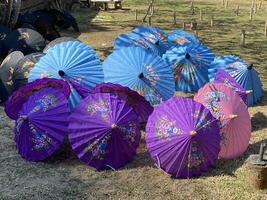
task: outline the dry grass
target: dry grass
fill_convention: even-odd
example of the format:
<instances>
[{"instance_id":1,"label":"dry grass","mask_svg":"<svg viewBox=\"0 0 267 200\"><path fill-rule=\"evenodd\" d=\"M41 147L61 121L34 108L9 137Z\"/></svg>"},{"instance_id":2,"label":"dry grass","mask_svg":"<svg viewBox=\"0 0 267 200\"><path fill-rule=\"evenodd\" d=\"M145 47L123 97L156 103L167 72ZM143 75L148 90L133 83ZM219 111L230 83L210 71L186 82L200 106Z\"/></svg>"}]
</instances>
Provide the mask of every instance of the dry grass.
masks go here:
<instances>
[{"instance_id":1,"label":"dry grass","mask_svg":"<svg viewBox=\"0 0 267 200\"><path fill-rule=\"evenodd\" d=\"M4 114L3 108L0 108L0 199L217 199L240 199L244 200L267 199L267 191L252 191L246 183L244 165L248 156L258 151L260 143L267 140L267 99L265 98L261 103L249 109L252 118L253 128L251 143L246 153L238 159L227 161L218 161L216 167L198 179L186 180L174 180L162 171L154 166L149 157L143 139L135 160L119 171L107 171L97 172L82 163L67 148L45 162L35 163L24 162L16 152L12 133L13 123ZM267 85L267 78L264 67L267 56L267 39L263 36L264 22L267 18L267 4L265 0L263 7L254 18L253 23L249 22L248 10L251 4L251 0L241 0L229 1L229 9L224 9L219 0L195 0L195 6L203 8L204 20L200 23L199 38L214 50L217 55L234 53L241 56L250 62L253 62L260 73L265 89ZM95 48L103 60L111 52L114 38L121 33L126 32L140 23L134 20L134 10L139 9L143 14L146 7L143 0L125 0L126 7L131 8L122 11L96 12L85 10L80 10L75 14L79 19L82 35L75 35ZM182 26L182 21L198 20L198 15L189 15L189 1L163 0L157 0L156 11L153 23L169 32L172 28L172 16L173 10L177 11L178 28ZM243 48L238 47L241 29L246 29L248 33L247 46ZM215 15L215 27L211 28L208 23L211 15ZM234 10L238 2L241 10L239 17L235 17ZM69 31L63 34L73 36L73 32Z\"/></svg>"}]
</instances>

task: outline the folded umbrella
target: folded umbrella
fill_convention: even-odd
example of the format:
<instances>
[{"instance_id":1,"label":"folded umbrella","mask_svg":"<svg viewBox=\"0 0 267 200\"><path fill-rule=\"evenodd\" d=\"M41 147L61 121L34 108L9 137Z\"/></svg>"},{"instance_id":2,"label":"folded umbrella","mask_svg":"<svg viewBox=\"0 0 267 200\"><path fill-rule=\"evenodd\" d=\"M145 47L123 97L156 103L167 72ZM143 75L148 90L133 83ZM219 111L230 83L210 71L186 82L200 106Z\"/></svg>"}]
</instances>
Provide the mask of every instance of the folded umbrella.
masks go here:
<instances>
[{"instance_id":1,"label":"folded umbrella","mask_svg":"<svg viewBox=\"0 0 267 200\"><path fill-rule=\"evenodd\" d=\"M251 122L249 114L246 105L237 93L236 93L222 83L209 83L199 90L199 91L194 98L197 101L201 103L209 109L212 113L214 117L220 121L221 132L220 130L222 139L221 144L221 150L218 156L222 159L232 159L236 158L245 152L248 146L251 135Z\"/></svg>"},{"instance_id":2,"label":"folded umbrella","mask_svg":"<svg viewBox=\"0 0 267 200\"><path fill-rule=\"evenodd\" d=\"M174 75L176 88L176 91L191 92L197 92L199 88L200 88L209 81L208 76L208 68L210 64L214 59L215 56L210 49L203 45L199 43L195 43L188 47L175 47L167 51L163 56L163 58L172 70Z\"/></svg>"},{"instance_id":3,"label":"folded umbrella","mask_svg":"<svg viewBox=\"0 0 267 200\"><path fill-rule=\"evenodd\" d=\"M54 89L48 88L49 89L44 89L33 94L22 107L21 111L19 113L18 118L16 121L16 125L14 130L15 134L15 140L18 151L22 158L29 161L40 161L45 159L52 155L60 146L64 139L65 134L68 132L68 117L70 113L67 100L63 94Z\"/></svg>"},{"instance_id":4,"label":"folded umbrella","mask_svg":"<svg viewBox=\"0 0 267 200\"><path fill-rule=\"evenodd\" d=\"M220 149L220 140L219 127L216 120L212 115L209 110L202 105L189 98L175 97L161 104L155 108L152 114L149 118L146 128L146 141L147 147L152 159L158 166L168 173L177 178L189 178L201 175L204 172L208 171L209 168L214 165L215 161L217 160Z\"/></svg>"},{"instance_id":5,"label":"folded umbrella","mask_svg":"<svg viewBox=\"0 0 267 200\"><path fill-rule=\"evenodd\" d=\"M18 118L18 114L21 109L23 105L34 93L44 89L51 88L58 91L60 93L64 94L67 100L70 94L70 88L68 83L62 80L55 79L51 78L44 78L42 79L38 79L25 85L24 85L10 95L5 105L5 111L7 115L8 116L12 119L15 120Z\"/></svg>"},{"instance_id":6,"label":"folded umbrella","mask_svg":"<svg viewBox=\"0 0 267 200\"><path fill-rule=\"evenodd\" d=\"M151 52L142 48L138 47L128 47L114 52L107 58L103 64L104 76L105 83L106 82L116 83L128 87L133 90L137 91L142 96L153 105L157 104L170 98L174 95L174 81L173 76L169 67L163 60L162 58Z\"/></svg>"},{"instance_id":7,"label":"folded umbrella","mask_svg":"<svg viewBox=\"0 0 267 200\"><path fill-rule=\"evenodd\" d=\"M81 160L93 167L99 170L106 169L117 169L123 166L133 159L136 153L136 150L139 145L141 135L139 123L137 115L127 102L114 95L99 93L97 94L90 95L79 103L72 114L71 113L69 128L70 133L69 138L72 148Z\"/></svg>"},{"instance_id":8,"label":"folded umbrella","mask_svg":"<svg viewBox=\"0 0 267 200\"><path fill-rule=\"evenodd\" d=\"M193 35L185 31L177 29L178 30L175 30L168 35L167 39L170 45L171 44L172 46L183 47L188 47L200 43L198 39Z\"/></svg>"}]
</instances>

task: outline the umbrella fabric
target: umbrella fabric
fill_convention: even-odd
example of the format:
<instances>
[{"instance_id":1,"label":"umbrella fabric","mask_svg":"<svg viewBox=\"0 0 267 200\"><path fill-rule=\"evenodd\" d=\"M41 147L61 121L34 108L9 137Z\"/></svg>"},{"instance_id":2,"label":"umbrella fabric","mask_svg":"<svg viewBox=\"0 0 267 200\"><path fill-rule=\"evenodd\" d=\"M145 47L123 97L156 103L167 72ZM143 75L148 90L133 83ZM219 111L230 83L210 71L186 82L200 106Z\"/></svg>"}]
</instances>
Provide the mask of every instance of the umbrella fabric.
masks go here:
<instances>
[{"instance_id":1,"label":"umbrella fabric","mask_svg":"<svg viewBox=\"0 0 267 200\"><path fill-rule=\"evenodd\" d=\"M3 83L10 94L13 90L13 87L12 78L15 66L16 66L20 59L22 59L24 56L22 52L18 51L13 51L15 52L10 53L4 60L0 66L0 78L3 82Z\"/></svg>"},{"instance_id":2,"label":"umbrella fabric","mask_svg":"<svg viewBox=\"0 0 267 200\"><path fill-rule=\"evenodd\" d=\"M65 134L68 132L68 117L70 113L68 106L67 101L64 95L53 89L49 88L50 89L45 89L35 93L31 96L23 106L16 121L15 132L15 140L18 151L22 158L29 161L40 161L45 159L52 155L60 146L64 139Z\"/></svg>"},{"instance_id":3,"label":"umbrella fabric","mask_svg":"<svg viewBox=\"0 0 267 200\"><path fill-rule=\"evenodd\" d=\"M139 47L129 47L114 52L107 58L103 64L104 76L105 83L106 82L116 83L129 88L136 91L141 95L148 101L153 105L158 104L170 98L174 95L174 81L173 76L170 69L166 63L162 59L162 58L151 52Z\"/></svg>"},{"instance_id":4,"label":"umbrella fabric","mask_svg":"<svg viewBox=\"0 0 267 200\"><path fill-rule=\"evenodd\" d=\"M6 56L4 55L8 52L7 51L6 47L5 47L3 42L7 36L9 33L10 35L11 29L8 28L8 27L1 25L0 26L0 57Z\"/></svg>"},{"instance_id":5,"label":"umbrella fabric","mask_svg":"<svg viewBox=\"0 0 267 200\"><path fill-rule=\"evenodd\" d=\"M250 106L255 104L260 101L263 96L263 86L258 73L254 68L253 65L249 65L248 63L236 56L231 55L227 55L227 56L216 57L216 58L209 68L209 77L210 81L213 81L217 72L218 69L223 69L231 75L246 91L252 91L252 93L248 94L247 99L247 105Z\"/></svg>"},{"instance_id":6,"label":"umbrella fabric","mask_svg":"<svg viewBox=\"0 0 267 200\"><path fill-rule=\"evenodd\" d=\"M51 78L62 79L68 81L70 85L72 82L76 82L86 87L93 88L98 83L103 82L103 70L99 59L92 49L88 45L83 45L79 42L65 42L55 46L49 50L47 54L43 56L31 71L29 77L29 82L41 78L46 77ZM72 109L81 99L81 98L73 86L71 86L71 93L69 103ZM81 45L83 47L78 48L77 45Z\"/></svg>"},{"instance_id":7,"label":"umbrella fabric","mask_svg":"<svg viewBox=\"0 0 267 200\"><path fill-rule=\"evenodd\" d=\"M127 163L132 160L136 153L136 150L139 145L140 139L141 137L140 128L137 115L127 102L113 95L97 93L97 94L90 95L79 103L72 114L71 113L69 128L70 133L69 138L72 147L80 159L89 165L99 170L104 169L117 169L123 166Z\"/></svg>"},{"instance_id":8,"label":"umbrella fabric","mask_svg":"<svg viewBox=\"0 0 267 200\"><path fill-rule=\"evenodd\" d=\"M154 53L158 55L160 55L160 53L156 45L150 42L143 37L139 35L133 33L130 33L126 34L122 34L118 36L115 40L114 45L114 50L120 50L121 48L130 47L140 47L153 52Z\"/></svg>"},{"instance_id":9,"label":"umbrella fabric","mask_svg":"<svg viewBox=\"0 0 267 200\"><path fill-rule=\"evenodd\" d=\"M197 92L203 85L209 81L208 76L208 68L210 64L214 59L215 56L210 49L203 45L199 43L188 47L175 47L166 52L163 56L163 58L170 67L173 72L175 80L176 91L191 92Z\"/></svg>"},{"instance_id":10,"label":"umbrella fabric","mask_svg":"<svg viewBox=\"0 0 267 200\"><path fill-rule=\"evenodd\" d=\"M139 35L145 39L146 40L156 45L159 51L160 55L162 55L166 52L169 47L169 44L167 40L167 34L159 28L158 27L146 26L139 26L132 31L132 33Z\"/></svg>"},{"instance_id":11,"label":"umbrella fabric","mask_svg":"<svg viewBox=\"0 0 267 200\"><path fill-rule=\"evenodd\" d=\"M75 38L69 37L61 37L59 38L58 38L52 41L47 45L43 51L45 53L47 53L48 49L52 48L53 47L58 44L60 44L64 42L75 41L79 42L81 41Z\"/></svg>"},{"instance_id":12,"label":"umbrella fabric","mask_svg":"<svg viewBox=\"0 0 267 200\"><path fill-rule=\"evenodd\" d=\"M194 46L199 43L200 43L198 39L193 35L185 31L177 29L178 30L175 30L168 35L167 39L170 45L171 44L172 46L183 47L188 47L193 45Z\"/></svg>"},{"instance_id":13,"label":"umbrella fabric","mask_svg":"<svg viewBox=\"0 0 267 200\"><path fill-rule=\"evenodd\" d=\"M202 105L189 98L175 97L161 104L155 108L152 114L149 118L146 128L146 141L147 147L152 159L158 166L168 173L177 178L189 178L200 175L208 170L214 163L218 157L218 154L220 150L220 130L216 119L212 115L209 110Z\"/></svg>"},{"instance_id":14,"label":"umbrella fabric","mask_svg":"<svg viewBox=\"0 0 267 200\"><path fill-rule=\"evenodd\" d=\"M8 96L8 93L4 85L1 80L0 78L0 103L5 102Z\"/></svg>"},{"instance_id":15,"label":"umbrella fabric","mask_svg":"<svg viewBox=\"0 0 267 200\"><path fill-rule=\"evenodd\" d=\"M38 79L21 87L13 93L12 94L8 99L8 100L5 105L5 111L6 113L11 119L16 120L18 116L19 111L21 110L22 106L34 93L47 88L52 88L60 93L64 94L65 97L68 98L70 94L70 88L68 83L62 80L55 79L51 78L44 78L42 79Z\"/></svg>"},{"instance_id":16,"label":"umbrella fabric","mask_svg":"<svg viewBox=\"0 0 267 200\"><path fill-rule=\"evenodd\" d=\"M24 85L29 82L28 81L29 74L32 69L36 63L40 60L41 57L45 55L46 54L40 53L34 53L27 55L20 59L18 63L15 65L13 74L12 78L14 89L15 90L22 86L23 85Z\"/></svg>"},{"instance_id":17,"label":"umbrella fabric","mask_svg":"<svg viewBox=\"0 0 267 200\"><path fill-rule=\"evenodd\" d=\"M23 23L16 28L26 28L34 30L36 30L33 25L32 25L28 23Z\"/></svg>"},{"instance_id":18,"label":"umbrella fabric","mask_svg":"<svg viewBox=\"0 0 267 200\"><path fill-rule=\"evenodd\" d=\"M232 78L230 74L225 71L221 69L217 71L214 82L217 83L222 83L226 85L226 86L230 88L238 94L245 103L247 102L247 91L233 78Z\"/></svg>"},{"instance_id":19,"label":"umbrella fabric","mask_svg":"<svg viewBox=\"0 0 267 200\"><path fill-rule=\"evenodd\" d=\"M222 139L221 144L221 150L218 156L222 159L232 159L236 158L245 152L248 146L251 135L251 122L247 107L238 94L233 91L222 83L210 83L201 88L197 94L194 98L197 101L201 103L209 109L212 113L214 117L220 121L221 132L220 130Z\"/></svg>"},{"instance_id":20,"label":"umbrella fabric","mask_svg":"<svg viewBox=\"0 0 267 200\"><path fill-rule=\"evenodd\" d=\"M19 20L18 24L28 23L29 24L33 25L35 24L37 20L43 20L49 22L51 24L55 24L55 18L49 14L46 10L38 10L31 12L27 12L20 17Z\"/></svg>"},{"instance_id":21,"label":"umbrella fabric","mask_svg":"<svg viewBox=\"0 0 267 200\"><path fill-rule=\"evenodd\" d=\"M112 94L117 96L121 99L126 101L134 110L138 116L139 120L141 124L146 124L148 118L153 111L153 107L150 104L144 97L140 95L136 92L132 90L127 87L124 87L118 84L108 83L100 83L102 84L97 84L95 88L90 92L95 93L107 93Z\"/></svg>"},{"instance_id":22,"label":"umbrella fabric","mask_svg":"<svg viewBox=\"0 0 267 200\"><path fill-rule=\"evenodd\" d=\"M42 51L45 46L45 39L37 32L31 29L25 28L20 28L15 30L14 30L8 35L4 41L4 45L8 48L9 52L16 51L20 51L24 53L25 55L36 52L41 51Z\"/></svg>"}]
</instances>

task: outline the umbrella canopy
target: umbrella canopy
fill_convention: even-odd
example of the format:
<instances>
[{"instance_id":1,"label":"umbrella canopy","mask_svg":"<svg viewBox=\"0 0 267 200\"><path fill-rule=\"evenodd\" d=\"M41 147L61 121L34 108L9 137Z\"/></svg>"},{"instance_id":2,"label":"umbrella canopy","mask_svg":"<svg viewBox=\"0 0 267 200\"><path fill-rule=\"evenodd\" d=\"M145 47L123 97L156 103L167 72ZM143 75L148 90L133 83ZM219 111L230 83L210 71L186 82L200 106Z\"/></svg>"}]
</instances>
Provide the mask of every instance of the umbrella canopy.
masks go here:
<instances>
[{"instance_id":1,"label":"umbrella canopy","mask_svg":"<svg viewBox=\"0 0 267 200\"><path fill-rule=\"evenodd\" d=\"M35 64L39 61L41 57L45 55L46 54L40 53L33 53L23 57L23 58L19 60L19 62L15 65L13 74L12 78L14 89L15 90L27 83L28 83L28 79L30 71L31 71Z\"/></svg>"},{"instance_id":2,"label":"umbrella canopy","mask_svg":"<svg viewBox=\"0 0 267 200\"><path fill-rule=\"evenodd\" d=\"M7 89L10 94L13 90L13 87L12 78L15 66L16 66L19 61L20 60L24 57L23 53L19 51L15 51L11 53L4 59L4 60L0 66L0 78L3 82L3 83Z\"/></svg>"},{"instance_id":3,"label":"umbrella canopy","mask_svg":"<svg viewBox=\"0 0 267 200\"><path fill-rule=\"evenodd\" d=\"M114 50L119 50L126 47L140 47L153 52L154 53L158 55L160 55L159 48L158 50L157 45L150 42L143 37L139 35L132 33L128 33L126 34L122 34L118 36L115 40L114 45Z\"/></svg>"},{"instance_id":4,"label":"umbrella canopy","mask_svg":"<svg viewBox=\"0 0 267 200\"><path fill-rule=\"evenodd\" d=\"M141 124L146 124L148 118L153 111L153 107L150 104L144 97L140 95L136 92L132 90L127 87L124 87L118 84L108 83L100 83L102 84L97 84L97 86L90 92L95 93L107 93L112 94L117 96L121 99L126 101L134 110L138 116L139 120Z\"/></svg>"},{"instance_id":5,"label":"umbrella canopy","mask_svg":"<svg viewBox=\"0 0 267 200\"><path fill-rule=\"evenodd\" d=\"M43 56L31 71L29 75L29 82L41 78L46 77L51 78L62 79L68 81L71 85L73 81L76 82L86 87L93 88L98 83L103 82L103 72L101 64L99 59L92 49L88 45L83 45L79 42L65 42L55 46L49 50L45 56ZM71 86L71 93L69 103L72 108L78 103L81 98L73 86ZM83 46L79 48L78 45Z\"/></svg>"},{"instance_id":6,"label":"umbrella canopy","mask_svg":"<svg viewBox=\"0 0 267 200\"><path fill-rule=\"evenodd\" d=\"M230 74L225 71L221 69L219 69L216 74L214 82L217 83L222 83L226 85L226 86L230 88L238 94L245 103L247 102L247 94L251 92L250 91L246 91L234 78L232 78Z\"/></svg>"},{"instance_id":7,"label":"umbrella canopy","mask_svg":"<svg viewBox=\"0 0 267 200\"><path fill-rule=\"evenodd\" d=\"M167 40L167 34L159 28L158 27L146 26L139 26L132 31L132 33L139 35L144 38L144 39L157 46L157 47L159 51L160 55L162 55L166 52L169 47L169 44Z\"/></svg>"},{"instance_id":8,"label":"umbrella canopy","mask_svg":"<svg viewBox=\"0 0 267 200\"><path fill-rule=\"evenodd\" d=\"M260 101L263 96L263 92L262 83L259 76L258 72L253 68L253 65L249 65L248 63L236 56L230 55L225 56L217 57L211 65L209 69L209 77L210 81L214 80L216 74L218 69L223 69L229 73L246 91L252 91L252 93L248 94L247 99L247 105L250 106Z\"/></svg>"},{"instance_id":9,"label":"umbrella canopy","mask_svg":"<svg viewBox=\"0 0 267 200\"><path fill-rule=\"evenodd\" d=\"M49 78L44 78L42 79L38 79L21 87L13 93L12 94L8 99L8 100L5 105L5 111L7 115L8 116L12 119L15 120L18 118L18 114L21 109L23 104L29 99L29 97L33 95L34 93L47 88L52 88L60 93L64 94L65 97L68 98L70 94L70 88L68 83L62 80L55 79Z\"/></svg>"},{"instance_id":10,"label":"umbrella canopy","mask_svg":"<svg viewBox=\"0 0 267 200\"><path fill-rule=\"evenodd\" d=\"M147 147L152 159L158 166L168 173L177 178L189 178L200 175L208 170L214 163L218 157L218 154L220 150L220 140L219 127L217 121L208 110L201 104L189 98L175 97L161 104L155 108L152 114L149 118L146 128L146 139Z\"/></svg>"},{"instance_id":11,"label":"umbrella canopy","mask_svg":"<svg viewBox=\"0 0 267 200\"><path fill-rule=\"evenodd\" d=\"M170 98L174 95L174 81L173 76L169 67L162 59L162 58L151 52L139 47L129 47L114 52L107 58L103 64L104 76L105 83L106 82L116 83L128 87L133 90L137 91L140 95L144 96L152 105L159 104L162 100L164 101Z\"/></svg>"},{"instance_id":12,"label":"umbrella canopy","mask_svg":"<svg viewBox=\"0 0 267 200\"><path fill-rule=\"evenodd\" d=\"M208 68L210 64L214 59L215 56L210 49L200 43L196 44L196 43L188 47L175 47L166 52L163 56L163 58L172 70L174 75L175 81L176 91L191 92L197 92L203 85L209 81L208 76Z\"/></svg>"},{"instance_id":13,"label":"umbrella canopy","mask_svg":"<svg viewBox=\"0 0 267 200\"><path fill-rule=\"evenodd\" d=\"M75 41L79 42L81 41L75 38L69 37L61 37L59 38L58 38L52 41L48 44L47 45L43 51L45 53L46 53L49 51L47 50L53 47L58 44L60 44L64 42Z\"/></svg>"},{"instance_id":14,"label":"umbrella canopy","mask_svg":"<svg viewBox=\"0 0 267 200\"><path fill-rule=\"evenodd\" d=\"M209 109L212 113L214 117L220 121L221 133L222 140L221 143L221 150L218 156L223 159L232 159L236 158L245 152L248 146L251 135L251 123L249 114L246 105L239 96L239 95L226 86L222 83L209 83L199 90L198 94L193 98L197 101L201 103Z\"/></svg>"},{"instance_id":15,"label":"umbrella canopy","mask_svg":"<svg viewBox=\"0 0 267 200\"><path fill-rule=\"evenodd\" d=\"M22 158L29 161L38 161L43 160L49 157L57 150L64 139L64 135L68 132L68 117L70 113L68 108L67 101L64 95L56 90L50 88L44 89L33 94L22 107L21 111L19 113L15 128L15 140L18 151Z\"/></svg>"},{"instance_id":16,"label":"umbrella canopy","mask_svg":"<svg viewBox=\"0 0 267 200\"><path fill-rule=\"evenodd\" d=\"M31 29L25 28L20 28L15 30L14 30L8 35L4 41L4 45L8 48L9 52L16 51L20 51L24 53L25 55L36 52L41 51L42 51L45 46L45 39L37 32Z\"/></svg>"},{"instance_id":17,"label":"umbrella canopy","mask_svg":"<svg viewBox=\"0 0 267 200\"><path fill-rule=\"evenodd\" d=\"M199 43L200 43L198 39L193 35L185 31L177 29L170 33L167 37L168 42L173 46L182 47L186 47L198 44Z\"/></svg>"},{"instance_id":18,"label":"umbrella canopy","mask_svg":"<svg viewBox=\"0 0 267 200\"><path fill-rule=\"evenodd\" d=\"M8 51L4 45L3 41L4 41L8 34L10 34L11 31L12 30L7 27L2 25L0 25L0 57L5 56L5 55L7 52Z\"/></svg>"},{"instance_id":19,"label":"umbrella canopy","mask_svg":"<svg viewBox=\"0 0 267 200\"><path fill-rule=\"evenodd\" d=\"M136 150L139 145L141 136L138 118L136 114L126 101L120 99L116 96L109 94L98 93L96 94L90 95L78 104L70 118L69 131L70 131L69 138L72 147L80 159L89 165L99 170L111 168L114 169L120 168L133 159L136 153Z\"/></svg>"}]
</instances>

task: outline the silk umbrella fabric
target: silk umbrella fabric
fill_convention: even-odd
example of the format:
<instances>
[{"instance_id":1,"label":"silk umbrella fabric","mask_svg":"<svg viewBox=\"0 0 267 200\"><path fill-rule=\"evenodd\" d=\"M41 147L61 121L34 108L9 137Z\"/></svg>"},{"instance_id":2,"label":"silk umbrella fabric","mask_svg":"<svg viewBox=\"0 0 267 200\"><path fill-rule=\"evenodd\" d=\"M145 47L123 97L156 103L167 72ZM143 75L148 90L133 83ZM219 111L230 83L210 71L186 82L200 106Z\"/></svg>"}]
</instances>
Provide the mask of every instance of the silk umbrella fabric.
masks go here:
<instances>
[{"instance_id":1,"label":"silk umbrella fabric","mask_svg":"<svg viewBox=\"0 0 267 200\"><path fill-rule=\"evenodd\" d=\"M37 92L32 95L23 106L19 114L18 118L16 122L15 131L15 140L17 149L22 158L29 161L40 161L45 159L52 155L60 146L64 139L65 134L68 132L68 117L70 113L67 100L64 95L56 90L49 88Z\"/></svg>"},{"instance_id":2,"label":"silk umbrella fabric","mask_svg":"<svg viewBox=\"0 0 267 200\"><path fill-rule=\"evenodd\" d=\"M230 55L225 56L217 57L212 64L209 69L209 78L211 82L213 80L218 69L223 69L229 73L244 89L248 91L252 91L249 95L248 93L247 101L247 105L250 106L255 104L260 101L263 96L263 86L258 73L254 68L252 64L248 64L247 62L236 56Z\"/></svg>"},{"instance_id":3,"label":"silk umbrella fabric","mask_svg":"<svg viewBox=\"0 0 267 200\"><path fill-rule=\"evenodd\" d=\"M70 118L69 131L70 131L69 138L72 148L81 160L98 170L107 169L117 169L122 167L134 158L141 137L140 128L137 115L129 104L116 96L110 94L106 94L97 93L89 96L80 102L75 109Z\"/></svg>"},{"instance_id":4,"label":"silk umbrella fabric","mask_svg":"<svg viewBox=\"0 0 267 200\"><path fill-rule=\"evenodd\" d=\"M5 111L7 115L8 116L12 119L15 120L18 118L18 114L21 109L23 105L34 93L47 88L52 88L60 93L62 93L68 100L68 98L70 94L70 88L68 83L62 80L55 79L51 78L44 78L42 79L38 79L21 87L16 91L12 93L13 94L9 96L8 100L5 105Z\"/></svg>"},{"instance_id":5,"label":"silk umbrella fabric","mask_svg":"<svg viewBox=\"0 0 267 200\"><path fill-rule=\"evenodd\" d=\"M173 46L182 47L187 47L194 46L199 43L200 43L198 39L193 35L185 31L177 29L170 33L167 37L168 42Z\"/></svg>"},{"instance_id":6,"label":"silk umbrella fabric","mask_svg":"<svg viewBox=\"0 0 267 200\"><path fill-rule=\"evenodd\" d=\"M16 51L20 51L24 53L25 55L36 52L42 51L45 46L45 39L37 32L31 29L25 28L21 28L14 30L8 35L4 41L4 44L9 51L10 52Z\"/></svg>"},{"instance_id":7,"label":"silk umbrella fabric","mask_svg":"<svg viewBox=\"0 0 267 200\"><path fill-rule=\"evenodd\" d=\"M126 47L140 47L152 52L158 55L161 55L158 49L156 44L154 44L147 40L143 37L139 35L132 33L128 33L126 34L122 34L118 36L115 40L114 45L114 50L119 50Z\"/></svg>"},{"instance_id":8,"label":"silk umbrella fabric","mask_svg":"<svg viewBox=\"0 0 267 200\"><path fill-rule=\"evenodd\" d=\"M207 171L212 166L213 166L218 157L218 154L220 150L220 140L219 127L216 119L212 115L209 110L205 108L202 104L196 102L192 99L179 97L175 97L155 107L154 111L149 118L146 128L146 139L147 147L153 161L166 172L177 178L189 178L198 176Z\"/></svg>"},{"instance_id":9,"label":"silk umbrella fabric","mask_svg":"<svg viewBox=\"0 0 267 200\"><path fill-rule=\"evenodd\" d=\"M249 114L246 105L237 93L236 93L222 83L209 83L199 90L198 94L193 98L197 101L201 103L209 109L212 113L214 117L220 121L221 132L220 130L222 139L221 144L221 150L219 154L219 158L224 159L234 159L238 157L243 154L246 150L248 146L251 135L251 122Z\"/></svg>"},{"instance_id":10,"label":"silk umbrella fabric","mask_svg":"<svg viewBox=\"0 0 267 200\"><path fill-rule=\"evenodd\" d=\"M15 65L13 74L12 78L14 90L16 90L23 85L24 85L29 82L28 81L29 74L33 68L35 64L39 61L41 57L45 55L46 54L40 53L34 53L27 55L20 59L18 63Z\"/></svg>"},{"instance_id":11,"label":"silk umbrella fabric","mask_svg":"<svg viewBox=\"0 0 267 200\"><path fill-rule=\"evenodd\" d=\"M47 53L49 49L53 47L58 44L60 44L64 42L75 41L79 42L81 41L75 38L69 37L61 37L59 38L58 38L52 41L48 44L47 45L43 51L45 53Z\"/></svg>"},{"instance_id":12,"label":"silk umbrella fabric","mask_svg":"<svg viewBox=\"0 0 267 200\"><path fill-rule=\"evenodd\" d=\"M103 82L103 70L99 59L92 48L87 45L83 44L79 42L65 42L55 46L48 51L46 55L41 58L39 62L35 64L35 66L30 73L29 78L29 82L41 78L46 77L51 78L62 79L66 81L70 84L71 92L69 103L73 109L81 99L81 97L75 89L75 87L71 84L74 82L82 85L89 88L93 88L98 83Z\"/></svg>"},{"instance_id":13,"label":"silk umbrella fabric","mask_svg":"<svg viewBox=\"0 0 267 200\"><path fill-rule=\"evenodd\" d=\"M104 76L105 83L106 82L116 83L128 87L133 90L137 91L140 95L144 96L147 101L154 105L158 104L170 98L174 95L174 81L172 73L168 65L158 56L151 52L139 47L129 47L114 52L107 58L103 64Z\"/></svg>"},{"instance_id":14,"label":"silk umbrella fabric","mask_svg":"<svg viewBox=\"0 0 267 200\"><path fill-rule=\"evenodd\" d=\"M208 74L208 68L210 64L214 59L215 56L210 49L205 46L201 44L195 44L188 47L175 47L166 52L163 56L163 58L170 67L174 75L176 91L191 92L195 92L209 81Z\"/></svg>"},{"instance_id":15,"label":"silk umbrella fabric","mask_svg":"<svg viewBox=\"0 0 267 200\"><path fill-rule=\"evenodd\" d=\"M12 93L13 89L14 89L13 86L12 78L14 71L14 69L17 64L24 56L22 52L18 51L13 51L15 52L10 53L4 60L0 66L0 77L3 82L3 83L8 91L9 94Z\"/></svg>"},{"instance_id":16,"label":"silk umbrella fabric","mask_svg":"<svg viewBox=\"0 0 267 200\"><path fill-rule=\"evenodd\" d=\"M148 26L140 26L133 29L132 33L139 35L145 39L146 40L153 44L158 48L160 55L163 55L169 48L169 44L167 40L167 34L159 28L158 27Z\"/></svg>"},{"instance_id":17,"label":"silk umbrella fabric","mask_svg":"<svg viewBox=\"0 0 267 200\"><path fill-rule=\"evenodd\" d=\"M233 78L232 78L230 74L229 74L225 71L221 69L217 71L214 82L217 83L222 83L233 90L234 91L238 94L245 103L247 103L247 94L253 91L247 91Z\"/></svg>"}]
</instances>

